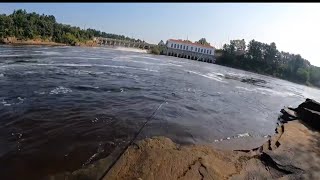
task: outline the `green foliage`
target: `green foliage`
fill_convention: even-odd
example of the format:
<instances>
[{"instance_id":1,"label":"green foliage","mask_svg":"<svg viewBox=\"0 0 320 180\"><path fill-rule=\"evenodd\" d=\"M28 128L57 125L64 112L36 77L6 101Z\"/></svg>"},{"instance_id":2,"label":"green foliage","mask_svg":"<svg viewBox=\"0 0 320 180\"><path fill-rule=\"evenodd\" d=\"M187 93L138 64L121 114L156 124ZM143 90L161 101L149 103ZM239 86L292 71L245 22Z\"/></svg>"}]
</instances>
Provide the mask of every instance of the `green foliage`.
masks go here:
<instances>
[{"instance_id":1,"label":"green foliage","mask_svg":"<svg viewBox=\"0 0 320 180\"><path fill-rule=\"evenodd\" d=\"M158 46L154 46L150 49L150 53L158 55L160 54L164 54L166 49L166 46L164 45L156 45Z\"/></svg>"},{"instance_id":2,"label":"green foliage","mask_svg":"<svg viewBox=\"0 0 320 180\"><path fill-rule=\"evenodd\" d=\"M15 10L12 14L8 15L4 14L0 14L0 38L11 37L15 37L19 39L33 39L38 37L44 40L49 40L60 43L64 43L74 45L78 42L84 42L90 40L94 37L100 37L118 39L130 41L142 42L143 41L134 39L121 35L111 34L92 29L83 30L78 27L57 23L55 17L52 15L40 15L34 12L32 13L28 13L24 10L18 9L20 10Z\"/></svg>"},{"instance_id":3,"label":"green foliage","mask_svg":"<svg viewBox=\"0 0 320 180\"><path fill-rule=\"evenodd\" d=\"M217 58L216 63L219 64L242 69L259 73L273 76L304 84L311 85L320 86L320 68L311 65L310 62L303 58L299 55L287 53L288 52L278 51L275 43L268 44L259 42L252 39L246 47L244 40L231 40L229 44L225 44L221 50L215 50L221 54Z\"/></svg>"},{"instance_id":4,"label":"green foliage","mask_svg":"<svg viewBox=\"0 0 320 180\"><path fill-rule=\"evenodd\" d=\"M159 46L155 46L151 48L151 53L157 55L161 54L160 53L160 47Z\"/></svg>"},{"instance_id":5,"label":"green foliage","mask_svg":"<svg viewBox=\"0 0 320 180\"><path fill-rule=\"evenodd\" d=\"M62 42L67 43L65 44L75 45L78 41L79 40L75 37L76 36L70 33L67 33L63 35L62 38Z\"/></svg>"},{"instance_id":6,"label":"green foliage","mask_svg":"<svg viewBox=\"0 0 320 180\"><path fill-rule=\"evenodd\" d=\"M209 45L211 44L207 42L205 38L201 38L200 40L195 42L196 43L204 45Z\"/></svg>"},{"instance_id":7,"label":"green foliage","mask_svg":"<svg viewBox=\"0 0 320 180\"><path fill-rule=\"evenodd\" d=\"M308 82L309 80L309 73L307 69L302 68L298 68L297 72L297 76L296 74L298 80L302 82Z\"/></svg>"}]
</instances>

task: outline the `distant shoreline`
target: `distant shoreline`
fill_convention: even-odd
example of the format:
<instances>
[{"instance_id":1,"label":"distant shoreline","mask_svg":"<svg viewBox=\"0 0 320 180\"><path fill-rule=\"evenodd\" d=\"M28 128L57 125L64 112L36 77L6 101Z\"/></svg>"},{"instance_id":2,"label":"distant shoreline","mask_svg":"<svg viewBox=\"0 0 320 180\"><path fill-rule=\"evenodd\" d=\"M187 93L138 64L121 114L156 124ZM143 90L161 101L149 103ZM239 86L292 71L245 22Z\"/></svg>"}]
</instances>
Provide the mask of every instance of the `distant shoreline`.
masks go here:
<instances>
[{"instance_id":1,"label":"distant shoreline","mask_svg":"<svg viewBox=\"0 0 320 180\"><path fill-rule=\"evenodd\" d=\"M26 40L22 40L14 38L9 37L7 38L3 38L0 40L1 44L8 45L38 45L55 46L68 46L67 44L52 42L54 41L45 41L36 39Z\"/></svg>"},{"instance_id":2,"label":"distant shoreline","mask_svg":"<svg viewBox=\"0 0 320 180\"><path fill-rule=\"evenodd\" d=\"M101 46L93 42L79 43L75 45L66 44L62 43L58 43L51 41L35 40L37 39L27 40L19 40L15 38L4 38L0 39L0 44L6 45L19 46L19 45L24 46L34 45L51 46L66 46L85 47L103 47L118 50L128 50L133 52L148 53L148 50L136 48L132 48L119 46L113 46L115 47L109 46Z\"/></svg>"}]
</instances>

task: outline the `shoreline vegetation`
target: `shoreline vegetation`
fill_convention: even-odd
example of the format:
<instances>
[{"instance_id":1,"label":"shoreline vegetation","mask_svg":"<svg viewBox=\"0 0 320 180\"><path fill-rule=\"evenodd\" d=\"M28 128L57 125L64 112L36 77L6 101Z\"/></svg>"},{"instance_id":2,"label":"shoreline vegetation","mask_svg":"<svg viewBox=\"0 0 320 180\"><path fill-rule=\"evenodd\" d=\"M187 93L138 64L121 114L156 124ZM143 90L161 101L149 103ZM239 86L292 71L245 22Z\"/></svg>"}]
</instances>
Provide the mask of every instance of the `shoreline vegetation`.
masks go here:
<instances>
[{"instance_id":1,"label":"shoreline vegetation","mask_svg":"<svg viewBox=\"0 0 320 180\"><path fill-rule=\"evenodd\" d=\"M99 160L94 163L73 172L65 172L47 177L52 180L63 179L102 179L106 180L139 179L243 179L319 179L320 162L320 124L319 120L320 116L320 104L310 99L308 99L296 108L285 108L281 110L281 115L274 135L256 148L240 150L217 149L214 145L180 145L175 143L170 139L166 137L153 137L140 140L132 144L120 157L113 166L110 164L115 160L109 157ZM104 171L110 168L108 172Z\"/></svg>"},{"instance_id":2,"label":"shoreline vegetation","mask_svg":"<svg viewBox=\"0 0 320 180\"><path fill-rule=\"evenodd\" d=\"M20 9L15 11L9 15L4 14L0 14L0 43L16 45L14 44L43 45L61 45L61 44L73 46L96 46L97 44L93 41L94 37L100 37L116 39L129 41L140 42L144 42L139 39L130 38L122 35L112 34L93 29L81 29L77 27L64 24L58 23L53 15L40 15L34 12L28 14L25 10Z\"/></svg>"},{"instance_id":3,"label":"shoreline vegetation","mask_svg":"<svg viewBox=\"0 0 320 180\"><path fill-rule=\"evenodd\" d=\"M255 40L251 40L247 45L244 39L240 40L231 40L229 44L225 44L222 49L216 50L217 57L216 64L252 72L265 75L268 75L293 82L309 86L320 87L320 67L314 66L307 60L303 58L298 54L294 54L278 50L275 43L273 42L269 44L260 42Z\"/></svg>"}]
</instances>

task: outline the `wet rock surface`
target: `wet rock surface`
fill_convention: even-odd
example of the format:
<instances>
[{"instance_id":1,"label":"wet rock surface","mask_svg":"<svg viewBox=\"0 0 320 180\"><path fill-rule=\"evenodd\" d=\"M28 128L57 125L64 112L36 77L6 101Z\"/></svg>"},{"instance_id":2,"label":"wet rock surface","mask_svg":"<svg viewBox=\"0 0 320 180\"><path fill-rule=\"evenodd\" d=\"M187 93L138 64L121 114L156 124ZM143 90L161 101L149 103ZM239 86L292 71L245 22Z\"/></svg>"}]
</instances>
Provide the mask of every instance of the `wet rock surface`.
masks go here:
<instances>
[{"instance_id":1,"label":"wet rock surface","mask_svg":"<svg viewBox=\"0 0 320 180\"><path fill-rule=\"evenodd\" d=\"M320 103L317 102L311 99L307 99L304 103L301 104L296 108L294 110L296 113L299 119L310 128L313 129L320 131Z\"/></svg>"},{"instance_id":2,"label":"wet rock surface","mask_svg":"<svg viewBox=\"0 0 320 180\"><path fill-rule=\"evenodd\" d=\"M255 85L255 86L266 87L267 81L263 80L264 79L259 79L251 77L241 77L227 74L223 77L226 79L230 79L237 80L244 83Z\"/></svg>"}]
</instances>

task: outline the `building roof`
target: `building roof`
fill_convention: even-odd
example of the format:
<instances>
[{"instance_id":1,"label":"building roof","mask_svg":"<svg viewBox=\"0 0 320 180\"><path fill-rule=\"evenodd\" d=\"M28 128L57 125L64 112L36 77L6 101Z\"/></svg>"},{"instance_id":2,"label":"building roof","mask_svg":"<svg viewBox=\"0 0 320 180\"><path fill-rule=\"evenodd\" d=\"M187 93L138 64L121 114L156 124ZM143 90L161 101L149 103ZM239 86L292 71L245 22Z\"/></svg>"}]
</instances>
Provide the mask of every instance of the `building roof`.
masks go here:
<instances>
[{"instance_id":1,"label":"building roof","mask_svg":"<svg viewBox=\"0 0 320 180\"><path fill-rule=\"evenodd\" d=\"M205 47L210 48L215 48L212 46L208 45L204 45L196 43L194 43L186 41L173 39L169 39L168 41L172 41L178 43L187 44L197 46Z\"/></svg>"}]
</instances>

